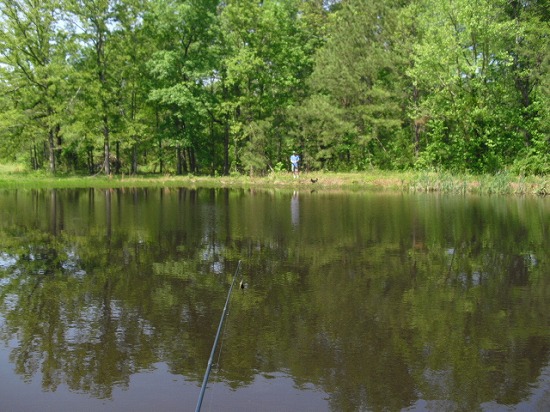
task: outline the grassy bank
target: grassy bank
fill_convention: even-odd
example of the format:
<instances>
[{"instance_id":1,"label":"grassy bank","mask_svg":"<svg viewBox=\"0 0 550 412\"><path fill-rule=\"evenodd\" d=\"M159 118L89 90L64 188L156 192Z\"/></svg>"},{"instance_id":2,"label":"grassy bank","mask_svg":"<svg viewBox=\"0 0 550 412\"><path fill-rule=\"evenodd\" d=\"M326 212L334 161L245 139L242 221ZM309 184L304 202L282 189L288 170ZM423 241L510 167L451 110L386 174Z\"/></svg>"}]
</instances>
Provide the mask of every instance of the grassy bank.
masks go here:
<instances>
[{"instance_id":1,"label":"grassy bank","mask_svg":"<svg viewBox=\"0 0 550 412\"><path fill-rule=\"evenodd\" d=\"M550 180L546 177L525 177L505 174L477 176L430 172L400 172L372 171L357 173L334 173L318 172L302 173L297 180L289 172L273 173L263 177L253 177L241 175L216 177L206 176L140 175L136 176L118 175L109 177L101 175L96 176L52 175L42 172L29 172L16 165L0 165L0 188L106 188L129 187L216 187L306 188L321 190L339 189L354 190L384 190L414 192L433 192L463 194L470 193L481 194L546 195L550 194Z\"/></svg>"}]
</instances>

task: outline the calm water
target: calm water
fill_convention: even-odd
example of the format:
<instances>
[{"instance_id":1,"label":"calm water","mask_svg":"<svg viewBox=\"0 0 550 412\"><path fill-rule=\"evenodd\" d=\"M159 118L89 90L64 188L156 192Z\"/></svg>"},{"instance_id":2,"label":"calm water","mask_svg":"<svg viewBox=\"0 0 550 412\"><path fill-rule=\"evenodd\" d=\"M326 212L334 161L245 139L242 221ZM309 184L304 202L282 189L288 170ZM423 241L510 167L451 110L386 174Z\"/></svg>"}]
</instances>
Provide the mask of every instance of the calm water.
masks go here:
<instances>
[{"instance_id":1,"label":"calm water","mask_svg":"<svg viewBox=\"0 0 550 412\"><path fill-rule=\"evenodd\" d=\"M550 198L465 197L351 192L336 193L235 190L140 189L128 190L0 191L0 411L194 411L226 297L239 260L246 289L234 288L201 411L476 411L550 411Z\"/></svg>"}]
</instances>

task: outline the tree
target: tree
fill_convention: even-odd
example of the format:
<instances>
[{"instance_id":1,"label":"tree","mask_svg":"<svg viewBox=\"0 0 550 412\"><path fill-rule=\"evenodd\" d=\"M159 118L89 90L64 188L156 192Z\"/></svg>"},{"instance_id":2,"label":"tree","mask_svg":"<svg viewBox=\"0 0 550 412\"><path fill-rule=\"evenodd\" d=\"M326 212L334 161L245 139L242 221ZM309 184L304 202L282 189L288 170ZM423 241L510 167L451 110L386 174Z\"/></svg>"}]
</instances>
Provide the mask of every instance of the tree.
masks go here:
<instances>
[{"instance_id":1,"label":"tree","mask_svg":"<svg viewBox=\"0 0 550 412\"><path fill-rule=\"evenodd\" d=\"M518 131L523 137L525 147L516 158L514 164L516 171L523 173L548 173L550 169L550 142L549 138L550 128L550 80L550 59L547 51L550 47L550 9L547 1L527 1L509 1L506 10L518 29L515 37L509 39L509 46L513 59L511 69L516 92L516 109L519 113L517 126Z\"/></svg>"},{"instance_id":2,"label":"tree","mask_svg":"<svg viewBox=\"0 0 550 412\"><path fill-rule=\"evenodd\" d=\"M214 55L217 32L215 26L217 1L199 1L191 0L183 2L163 0L155 4L147 18L148 29L153 34L156 47L148 66L155 81L149 98L164 109L164 121L168 122L171 133L170 145L176 150L177 173L181 175L184 171L199 172L200 168L197 153L204 145L204 141L209 135L206 126L209 122L209 114L207 110L208 88L215 76Z\"/></svg>"},{"instance_id":3,"label":"tree","mask_svg":"<svg viewBox=\"0 0 550 412\"><path fill-rule=\"evenodd\" d=\"M13 142L24 135L25 148L20 146L20 151L29 150L33 167L38 168L41 163L41 152L43 144L47 154L49 170L54 174L62 141L61 128L65 108L67 75L69 70L65 60L68 37L61 16L59 3L54 0L39 2L24 0L2 0L1 7L0 64L2 68L2 77L4 90L16 103L11 106L11 110L2 113L3 122L10 123L8 135Z\"/></svg>"},{"instance_id":4,"label":"tree","mask_svg":"<svg viewBox=\"0 0 550 412\"><path fill-rule=\"evenodd\" d=\"M298 95L303 95L304 81L311 72L313 49L319 43L313 38L315 31L300 20L305 16L320 25L319 21L314 19L314 11L319 12L313 5L308 5L309 9L301 8L301 2L289 1L265 1L260 3L253 1L228 2L222 10L220 18L223 35L224 56L221 67L223 90L223 103L230 123L229 128L233 137L233 160L235 170L244 170L252 174L258 172L262 173L287 154L283 152L284 118L286 114L286 109L295 103ZM314 2L317 7L321 7L320 2Z\"/></svg>"},{"instance_id":5,"label":"tree","mask_svg":"<svg viewBox=\"0 0 550 412\"><path fill-rule=\"evenodd\" d=\"M550 169L550 61L548 55L550 14L547 0L454 0L444 3L433 0L228 0L90 0L0 0L0 92L0 129L2 158L27 159L34 169L118 172L136 173L141 165L152 171L184 173L239 173L260 174L283 167L292 149L301 150L309 167L339 170L428 168L475 172L496 172L508 169L520 173L547 173Z\"/></svg>"},{"instance_id":6,"label":"tree","mask_svg":"<svg viewBox=\"0 0 550 412\"><path fill-rule=\"evenodd\" d=\"M311 86L314 92L329 97L333 103L342 109L341 121L353 123L355 130L355 135L347 148L348 152L345 156L355 167L362 168L369 164L386 167L391 167L392 161L389 150L392 141L400 132L403 126L405 97L401 87L403 75L400 52L395 46L393 37L397 18L401 5L400 1L381 1L349 0L341 3L341 7L332 15L327 44L319 52L315 61L315 70L311 78ZM348 138L345 133L334 137L334 145L339 139L343 142Z\"/></svg>"},{"instance_id":7,"label":"tree","mask_svg":"<svg viewBox=\"0 0 550 412\"><path fill-rule=\"evenodd\" d=\"M95 109L92 115L103 139L103 170L108 176L111 172L111 126L114 114L116 90L111 76L113 71L112 63L113 59L111 44L113 31L117 27L116 14L114 7L116 4L115 0L71 0L69 9L74 19L83 49L81 50L82 60L79 69L84 71L84 77L86 81L83 85L89 98L89 102Z\"/></svg>"},{"instance_id":8,"label":"tree","mask_svg":"<svg viewBox=\"0 0 550 412\"><path fill-rule=\"evenodd\" d=\"M113 49L114 49L113 58L116 62L116 83L118 87L116 103L118 107L118 117L119 121L116 144L117 174L122 162L120 151L120 145L125 149L130 160L130 173L134 174L138 173L138 160L140 149L145 150L150 147L152 139L149 137L153 128L154 113L151 104L147 101L151 86L151 79L147 72L146 64L153 44L143 25L143 18L148 12L148 3L141 0L126 0L117 5L116 9L120 30L114 34Z\"/></svg>"},{"instance_id":9,"label":"tree","mask_svg":"<svg viewBox=\"0 0 550 412\"><path fill-rule=\"evenodd\" d=\"M340 106L334 104L328 96L317 94L304 100L301 105L294 108L290 113L293 121L291 135L296 145L303 154L303 168L315 170L329 170L342 169L350 165L350 156L353 140L357 135L357 131L352 123L345 120L344 111Z\"/></svg>"},{"instance_id":10,"label":"tree","mask_svg":"<svg viewBox=\"0 0 550 412\"><path fill-rule=\"evenodd\" d=\"M414 65L409 72L414 85L422 91L422 96L416 106L410 108L414 111L413 118L421 114L429 117L428 139L419 160L419 167L441 167L455 170L477 172L495 172L507 165L521 150L523 138L517 126L520 120L513 78L510 74L515 59L508 47L522 30L506 15L506 2L499 0L485 0L481 1L461 0L445 3L428 0L420 3L420 35L414 51Z\"/></svg>"}]
</instances>

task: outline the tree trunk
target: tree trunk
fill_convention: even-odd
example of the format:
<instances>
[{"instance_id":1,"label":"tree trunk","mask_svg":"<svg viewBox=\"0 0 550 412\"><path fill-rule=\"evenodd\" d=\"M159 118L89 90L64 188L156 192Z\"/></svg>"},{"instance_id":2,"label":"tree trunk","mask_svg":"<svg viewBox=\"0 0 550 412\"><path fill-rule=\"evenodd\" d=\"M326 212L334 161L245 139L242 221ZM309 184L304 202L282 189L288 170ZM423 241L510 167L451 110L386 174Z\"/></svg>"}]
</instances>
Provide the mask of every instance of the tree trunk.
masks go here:
<instances>
[{"instance_id":1,"label":"tree trunk","mask_svg":"<svg viewBox=\"0 0 550 412\"><path fill-rule=\"evenodd\" d=\"M229 175L229 143L230 135L229 116L227 115L225 120L224 141L224 163L223 174L225 175Z\"/></svg>"},{"instance_id":2,"label":"tree trunk","mask_svg":"<svg viewBox=\"0 0 550 412\"><path fill-rule=\"evenodd\" d=\"M162 141L160 137L159 138L158 142L159 150L158 154L159 162L160 174L163 174L163 152Z\"/></svg>"},{"instance_id":3,"label":"tree trunk","mask_svg":"<svg viewBox=\"0 0 550 412\"><path fill-rule=\"evenodd\" d=\"M115 169L115 174L119 174L120 172L121 161L120 158L120 142L117 141L115 147L116 145L116 150Z\"/></svg>"},{"instance_id":4,"label":"tree trunk","mask_svg":"<svg viewBox=\"0 0 550 412\"><path fill-rule=\"evenodd\" d=\"M182 159L182 151L179 145L178 145L176 149L177 164L176 173L177 175L181 175L183 174Z\"/></svg>"},{"instance_id":5,"label":"tree trunk","mask_svg":"<svg viewBox=\"0 0 550 412\"><path fill-rule=\"evenodd\" d=\"M38 170L39 166L37 155L36 145L33 145L31 149L31 161L32 169L34 170Z\"/></svg>"},{"instance_id":6,"label":"tree trunk","mask_svg":"<svg viewBox=\"0 0 550 412\"><path fill-rule=\"evenodd\" d=\"M137 149L136 145L133 145L132 152L132 157L131 174L135 175L138 171L137 153Z\"/></svg>"},{"instance_id":7,"label":"tree trunk","mask_svg":"<svg viewBox=\"0 0 550 412\"><path fill-rule=\"evenodd\" d=\"M94 164L93 151L92 149L88 149L87 152L88 153L87 158L88 168L90 175L94 174L95 173Z\"/></svg>"},{"instance_id":8,"label":"tree trunk","mask_svg":"<svg viewBox=\"0 0 550 412\"><path fill-rule=\"evenodd\" d=\"M48 138L48 144L49 164L49 168L51 173L54 174L56 171L55 150L55 133L53 128L50 128Z\"/></svg>"},{"instance_id":9,"label":"tree trunk","mask_svg":"<svg viewBox=\"0 0 550 412\"><path fill-rule=\"evenodd\" d=\"M199 171L198 170L195 153L194 149L192 147L188 147L187 150L187 157L189 160L189 169L192 173L196 173Z\"/></svg>"},{"instance_id":10,"label":"tree trunk","mask_svg":"<svg viewBox=\"0 0 550 412\"><path fill-rule=\"evenodd\" d=\"M111 171L110 170L110 152L109 133L107 125L107 119L105 115L104 118L104 125L103 129L104 139L104 167L105 173L106 175L110 175Z\"/></svg>"},{"instance_id":11,"label":"tree trunk","mask_svg":"<svg viewBox=\"0 0 550 412\"><path fill-rule=\"evenodd\" d=\"M212 119L210 123L210 139L211 147L210 145L211 151L211 159L210 170L210 174L213 175L215 174L215 169L216 167L215 162L216 144L215 139L214 124L214 120Z\"/></svg>"}]
</instances>

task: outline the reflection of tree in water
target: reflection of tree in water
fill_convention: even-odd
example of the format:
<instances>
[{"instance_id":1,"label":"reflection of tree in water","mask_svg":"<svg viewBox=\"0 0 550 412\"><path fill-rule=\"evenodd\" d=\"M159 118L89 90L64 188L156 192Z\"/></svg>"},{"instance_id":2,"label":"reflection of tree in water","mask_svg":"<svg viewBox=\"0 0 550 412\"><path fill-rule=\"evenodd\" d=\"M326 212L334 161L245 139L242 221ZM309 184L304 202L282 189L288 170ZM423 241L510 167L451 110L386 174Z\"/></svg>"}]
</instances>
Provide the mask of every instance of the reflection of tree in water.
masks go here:
<instances>
[{"instance_id":1,"label":"reflection of tree in water","mask_svg":"<svg viewBox=\"0 0 550 412\"><path fill-rule=\"evenodd\" d=\"M139 320L139 315L132 310L128 311L120 302L112 300L112 280L107 276L103 281L98 277L81 277L82 269L75 266L74 256L68 265L59 257L68 255L63 252L65 245L62 241L45 240L46 249L42 243L28 245L29 252L21 253L8 269L16 276L8 276L9 281L3 287L1 297L5 304L7 296L17 296L17 304L3 307L6 321L3 330L3 339L7 340L14 336L18 336L19 345L12 352L10 358L16 366L16 372L29 380L38 372L42 372L42 385L45 390L55 391L59 385L66 384L73 390L89 392L98 397L109 397L114 386L127 385L130 373L137 371L146 346L134 327L127 327L131 320ZM35 265L36 249L40 250L39 269ZM32 239L22 240L22 246Z\"/></svg>"},{"instance_id":2,"label":"reflection of tree in water","mask_svg":"<svg viewBox=\"0 0 550 412\"><path fill-rule=\"evenodd\" d=\"M233 295L220 364L214 379L226 382L235 390L254 381L257 373L289 372L299 388L312 382L330 395L330 405L336 410L397 410L413 404L419 397L426 400L447 400L450 408L473 409L492 399L508 404L517 403L548 361L548 297L548 253L532 228L524 238L520 237L514 220L479 231L457 214L456 222L428 223L437 211L411 216L384 205L369 204L369 214L361 204L324 203L322 209L305 194L299 201L304 212L299 240L281 235L279 222L291 220L287 196L280 196L284 216L277 216L276 196L250 205L247 197L235 206L234 194L195 191L192 196L179 191L174 205L165 193L162 212L153 213L139 191L131 194L132 208L124 209L118 204L124 196L113 196L94 216L100 222L81 231L68 227L54 235L49 224L43 230L12 226L0 229L2 251L0 307L6 319L1 331L3 341L17 336L19 344L10 354L18 374L29 380L41 371L43 388L52 391L62 384L97 397L110 397L115 387L128 387L130 375L164 361L171 371L200 383L236 260L245 257L243 274L251 287ZM134 226L120 223L130 214L153 216L151 221ZM110 214L109 231L101 224L101 213ZM264 229L269 211L275 230ZM333 223L326 234L326 221Z\"/></svg>"}]
</instances>

